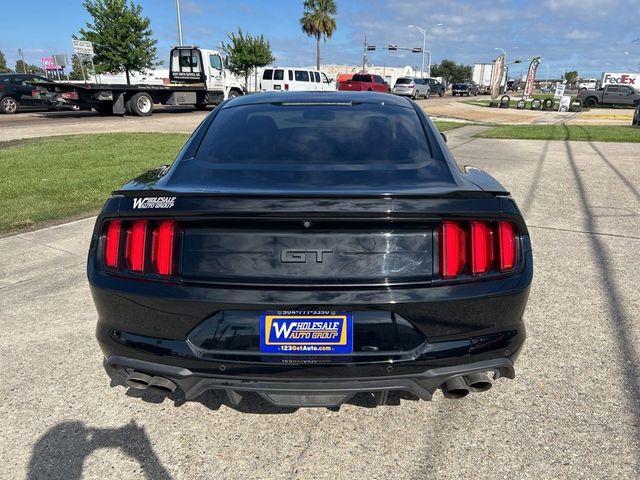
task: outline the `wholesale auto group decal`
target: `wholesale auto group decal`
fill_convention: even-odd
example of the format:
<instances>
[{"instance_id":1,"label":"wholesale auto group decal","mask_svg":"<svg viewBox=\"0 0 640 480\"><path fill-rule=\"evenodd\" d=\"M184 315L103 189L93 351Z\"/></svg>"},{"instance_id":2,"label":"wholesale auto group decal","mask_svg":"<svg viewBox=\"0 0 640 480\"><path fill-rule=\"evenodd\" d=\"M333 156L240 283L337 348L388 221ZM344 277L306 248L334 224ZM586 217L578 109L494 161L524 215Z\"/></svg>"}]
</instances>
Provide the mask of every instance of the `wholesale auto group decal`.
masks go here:
<instances>
[{"instance_id":1,"label":"wholesale auto group decal","mask_svg":"<svg viewBox=\"0 0 640 480\"><path fill-rule=\"evenodd\" d=\"M133 198L133 209L143 209L166 208L173 208L176 198L177 197L145 197L141 198Z\"/></svg>"}]
</instances>

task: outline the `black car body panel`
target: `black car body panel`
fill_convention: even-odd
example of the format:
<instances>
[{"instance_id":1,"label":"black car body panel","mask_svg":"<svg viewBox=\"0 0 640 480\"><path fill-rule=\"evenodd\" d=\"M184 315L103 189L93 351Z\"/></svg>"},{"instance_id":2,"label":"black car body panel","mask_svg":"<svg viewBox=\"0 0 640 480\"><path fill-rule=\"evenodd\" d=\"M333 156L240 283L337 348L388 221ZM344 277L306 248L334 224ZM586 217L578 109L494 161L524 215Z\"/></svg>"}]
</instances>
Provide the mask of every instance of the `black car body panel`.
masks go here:
<instances>
[{"instance_id":1,"label":"black car body panel","mask_svg":"<svg viewBox=\"0 0 640 480\"><path fill-rule=\"evenodd\" d=\"M526 337L522 320L534 269L527 228L510 194L484 171L458 167L437 130L412 101L377 93L259 94L226 102L213 111L193 134L172 166L156 168L119 189L106 203L95 224L88 260L88 277L99 317L97 334L109 373L124 373L129 386L183 390L189 399L208 389L224 389L234 405L248 391L258 392L270 402L288 406L337 406L359 391L373 393L381 404L391 390L404 390L426 400L440 387L447 396L459 396L491 383L477 381L490 372L494 378L514 376L513 364ZM317 110L321 104L353 109L353 105L386 103L414 114L430 159L419 156L417 169L425 162L444 173L429 180L419 175L399 186L381 181L359 182L372 177L355 157L350 174L356 177L331 183L331 163L322 159L326 174L300 187L299 179L312 179L297 163L290 177L277 180L279 160L259 166L260 174L252 184L247 176L229 176L225 162L213 165L217 172L206 181L186 175L196 163L216 115L229 109L258 105L258 115L296 112L289 104ZM352 326L352 348L346 354L277 354L264 348L262 322L268 312L316 317L347 313ZM456 229L478 224L501 236L501 225L508 224L514 233L513 264L507 271L497 268L495 262L480 274L473 273L469 264L452 277L445 277L442 263L445 222L452 223ZM156 262L156 236L166 221L175 229L171 238L175 255L170 273L160 274ZM142 261L136 272L130 246L136 225L149 233L143 240L152 256ZM107 268L106 228L116 223L122 246ZM333 117L320 109L309 115L309 122L338 121L343 109ZM294 129L300 124L283 120ZM413 163L398 168L413 169ZM394 178L405 179L403 171Z\"/></svg>"}]
</instances>

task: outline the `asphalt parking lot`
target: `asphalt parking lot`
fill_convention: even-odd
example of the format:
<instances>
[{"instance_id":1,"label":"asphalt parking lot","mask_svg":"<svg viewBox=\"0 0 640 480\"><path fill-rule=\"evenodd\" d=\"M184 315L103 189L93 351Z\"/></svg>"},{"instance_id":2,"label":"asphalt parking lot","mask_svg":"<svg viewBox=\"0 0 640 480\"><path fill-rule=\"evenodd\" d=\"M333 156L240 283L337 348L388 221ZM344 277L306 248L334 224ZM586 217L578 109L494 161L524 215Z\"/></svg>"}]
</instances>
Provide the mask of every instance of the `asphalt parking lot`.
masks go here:
<instances>
[{"instance_id":1,"label":"asphalt parking lot","mask_svg":"<svg viewBox=\"0 0 640 480\"><path fill-rule=\"evenodd\" d=\"M526 318L529 337L518 363L516 380L499 380L492 390L453 402L436 393L431 403L398 398L398 405L373 408L373 400L360 396L337 411L324 409L278 410L253 397L236 408L225 405L225 396L211 392L188 404L178 395L165 399L111 384L101 366L101 354L93 337L96 316L85 276L86 253L93 218L0 239L0 363L3 373L0 385L0 477L37 479L128 478L170 479L203 478L488 479L557 478L632 479L640 476L640 290L638 286L638 253L640 249L640 150L633 144L472 139L469 135L480 127L470 126L447 133L457 161L487 169L512 191L531 229L536 271Z\"/></svg>"}]
</instances>

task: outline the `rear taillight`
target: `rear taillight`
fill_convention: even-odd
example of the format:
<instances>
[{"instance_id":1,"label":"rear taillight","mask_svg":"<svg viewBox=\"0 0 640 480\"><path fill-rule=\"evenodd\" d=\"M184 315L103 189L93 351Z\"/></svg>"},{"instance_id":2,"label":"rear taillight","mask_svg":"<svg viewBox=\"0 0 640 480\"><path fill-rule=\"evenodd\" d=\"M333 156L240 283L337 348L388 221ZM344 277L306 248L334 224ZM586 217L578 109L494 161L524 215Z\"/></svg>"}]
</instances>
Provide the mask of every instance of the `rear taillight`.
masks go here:
<instances>
[{"instance_id":1,"label":"rear taillight","mask_svg":"<svg viewBox=\"0 0 640 480\"><path fill-rule=\"evenodd\" d=\"M500 254L499 269L502 271L512 270L516 264L516 252L517 248L515 230L513 224L503 221L501 221L498 228L499 232L499 256Z\"/></svg>"},{"instance_id":2,"label":"rear taillight","mask_svg":"<svg viewBox=\"0 0 640 480\"><path fill-rule=\"evenodd\" d=\"M441 226L439 238L440 258L440 274L442 278L449 279L455 278L464 273L475 276L486 274L492 272L504 272L515 269L517 265L517 237L515 224L505 221L494 222L480 221L461 222L449 221L444 221Z\"/></svg>"},{"instance_id":3,"label":"rear taillight","mask_svg":"<svg viewBox=\"0 0 640 480\"><path fill-rule=\"evenodd\" d=\"M444 278L452 278L458 276L461 272L465 264L466 258L466 237L465 232L459 223L455 222L446 221L442 223L441 236L441 247L440 251L441 267L441 273Z\"/></svg>"},{"instance_id":4,"label":"rear taillight","mask_svg":"<svg viewBox=\"0 0 640 480\"><path fill-rule=\"evenodd\" d=\"M470 224L471 238L471 270L472 274L478 274L487 273L493 262L493 232L491 228L487 223L473 220Z\"/></svg>"},{"instance_id":5,"label":"rear taillight","mask_svg":"<svg viewBox=\"0 0 640 480\"><path fill-rule=\"evenodd\" d=\"M157 273L161 275L172 275L175 229L175 222L170 220L160 222L153 232L152 251L152 262Z\"/></svg>"},{"instance_id":6,"label":"rear taillight","mask_svg":"<svg viewBox=\"0 0 640 480\"><path fill-rule=\"evenodd\" d=\"M107 225L105 232L104 243L104 261L106 266L110 268L117 268L119 259L119 251L121 226L121 222L116 220L117 221L110 221Z\"/></svg>"},{"instance_id":7,"label":"rear taillight","mask_svg":"<svg viewBox=\"0 0 640 480\"><path fill-rule=\"evenodd\" d=\"M176 222L172 220L162 220L158 221L144 220L123 221L119 220L111 220L105 224L103 239L103 251L104 263L106 267L130 272L146 274L155 274L163 276L169 276L175 273L174 260L176 242L177 226ZM123 237L125 238L124 255L121 255L120 245Z\"/></svg>"},{"instance_id":8,"label":"rear taillight","mask_svg":"<svg viewBox=\"0 0 640 480\"><path fill-rule=\"evenodd\" d=\"M144 272L145 268L145 256L146 244L147 224L147 220L137 220L139 221L134 221L127 231L127 236L126 257L130 270L136 272Z\"/></svg>"},{"instance_id":9,"label":"rear taillight","mask_svg":"<svg viewBox=\"0 0 640 480\"><path fill-rule=\"evenodd\" d=\"M289 90L289 84L285 83L284 86L284 90L287 91Z\"/></svg>"},{"instance_id":10,"label":"rear taillight","mask_svg":"<svg viewBox=\"0 0 640 480\"><path fill-rule=\"evenodd\" d=\"M60 95L63 99L72 100L78 100L79 98L78 92L74 91L69 91L71 92L64 92Z\"/></svg>"}]
</instances>

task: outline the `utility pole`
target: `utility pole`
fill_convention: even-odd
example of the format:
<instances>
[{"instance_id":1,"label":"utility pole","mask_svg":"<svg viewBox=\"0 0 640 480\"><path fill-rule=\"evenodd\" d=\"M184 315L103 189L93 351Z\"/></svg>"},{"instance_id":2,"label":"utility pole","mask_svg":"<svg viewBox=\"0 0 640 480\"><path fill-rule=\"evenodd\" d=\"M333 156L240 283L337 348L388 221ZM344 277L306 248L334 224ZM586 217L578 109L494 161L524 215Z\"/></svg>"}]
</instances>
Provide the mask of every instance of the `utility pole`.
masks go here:
<instances>
[{"instance_id":1,"label":"utility pole","mask_svg":"<svg viewBox=\"0 0 640 480\"><path fill-rule=\"evenodd\" d=\"M183 46L183 39L182 26L181 19L180 4L180 0L176 0L177 23L178 27L178 34L179 46Z\"/></svg>"},{"instance_id":2,"label":"utility pole","mask_svg":"<svg viewBox=\"0 0 640 480\"><path fill-rule=\"evenodd\" d=\"M362 71L364 74L366 70L367 50L367 45L366 34L364 38L363 58L363 64Z\"/></svg>"}]
</instances>

